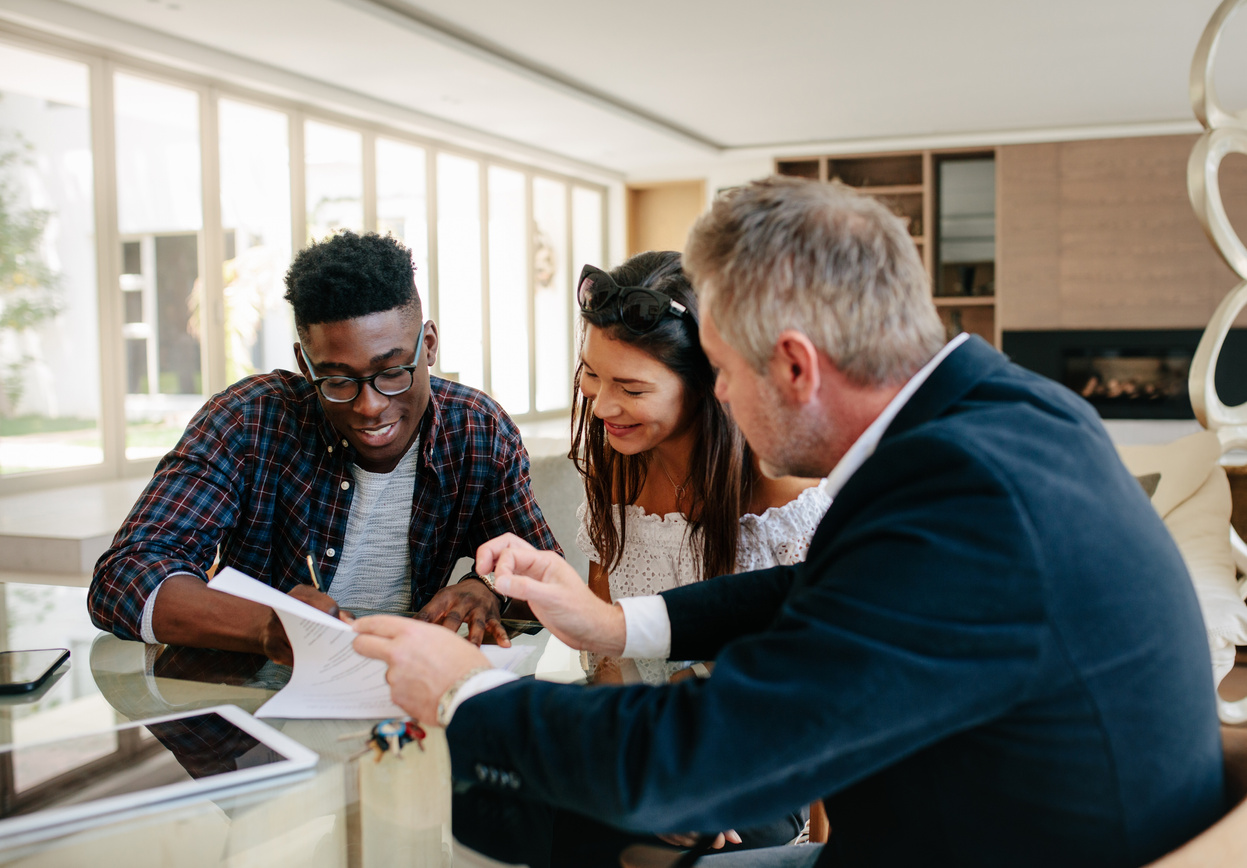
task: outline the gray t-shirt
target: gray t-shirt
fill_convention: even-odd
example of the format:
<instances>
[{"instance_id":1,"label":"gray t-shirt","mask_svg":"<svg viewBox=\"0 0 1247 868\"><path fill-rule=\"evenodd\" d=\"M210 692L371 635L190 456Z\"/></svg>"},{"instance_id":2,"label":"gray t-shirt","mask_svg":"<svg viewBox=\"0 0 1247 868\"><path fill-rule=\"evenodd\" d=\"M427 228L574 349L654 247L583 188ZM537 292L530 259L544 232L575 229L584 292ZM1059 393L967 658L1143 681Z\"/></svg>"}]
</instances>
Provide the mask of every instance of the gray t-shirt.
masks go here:
<instances>
[{"instance_id":1,"label":"gray t-shirt","mask_svg":"<svg viewBox=\"0 0 1247 868\"><path fill-rule=\"evenodd\" d=\"M390 473L371 473L353 464L350 468L356 486L348 517L341 560L329 592L342 609L394 612L409 612L411 603L411 558L408 534L419 454L414 444Z\"/></svg>"}]
</instances>

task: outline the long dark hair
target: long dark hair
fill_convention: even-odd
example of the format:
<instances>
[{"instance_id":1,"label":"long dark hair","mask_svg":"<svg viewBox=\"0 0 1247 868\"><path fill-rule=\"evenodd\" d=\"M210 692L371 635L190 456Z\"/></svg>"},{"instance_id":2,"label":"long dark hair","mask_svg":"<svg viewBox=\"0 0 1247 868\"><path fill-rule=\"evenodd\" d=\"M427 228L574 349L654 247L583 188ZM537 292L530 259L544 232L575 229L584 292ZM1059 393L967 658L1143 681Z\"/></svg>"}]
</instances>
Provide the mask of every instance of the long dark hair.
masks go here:
<instances>
[{"instance_id":1,"label":"long dark hair","mask_svg":"<svg viewBox=\"0 0 1247 868\"><path fill-rule=\"evenodd\" d=\"M618 286L637 286L655 290L686 306L685 317L665 316L655 328L641 335L634 334L621 323L615 306L592 312L581 311L581 340L588 325L600 327L609 337L638 347L676 374L683 385L684 412L695 433L690 461L688 517L693 548L703 578L734 572L739 536L739 520L751 499L753 480L751 457L741 432L714 396L714 372L698 341L699 313L691 284L682 269L678 251L650 252L636 255L609 273ZM643 486L650 465L650 454L622 455L609 445L603 422L592 414L592 403L580 390L585 363L578 361L574 377L572 458L583 480L587 499L589 536L605 569L610 570L620 561L625 536L625 505L634 504Z\"/></svg>"}]
</instances>

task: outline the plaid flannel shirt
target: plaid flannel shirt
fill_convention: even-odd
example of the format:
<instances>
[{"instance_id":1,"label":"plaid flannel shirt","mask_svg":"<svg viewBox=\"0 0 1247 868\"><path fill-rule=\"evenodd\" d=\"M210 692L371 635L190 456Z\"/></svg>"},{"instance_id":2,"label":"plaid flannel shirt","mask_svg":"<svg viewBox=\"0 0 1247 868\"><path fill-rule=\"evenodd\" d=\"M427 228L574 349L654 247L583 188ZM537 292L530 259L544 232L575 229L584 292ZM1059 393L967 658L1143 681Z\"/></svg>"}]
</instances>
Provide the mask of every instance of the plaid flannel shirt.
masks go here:
<instances>
[{"instance_id":1,"label":"plaid flannel shirt","mask_svg":"<svg viewBox=\"0 0 1247 868\"><path fill-rule=\"evenodd\" d=\"M307 581L306 554L316 552L328 591L341 556L354 485L349 469L356 452L325 418L314 388L299 374L277 371L246 379L210 399L191 422L178 444L160 461L153 478L95 568L89 596L89 610L95 625L126 639L139 639L141 614L147 597L169 574L188 573L204 579L220 547L220 561L285 592ZM430 403L421 424L420 456L409 527L413 608L420 609L450 578L457 559L473 556L481 542L510 531L541 549L560 551L531 493L528 456L516 428L498 404L480 391L432 377Z\"/></svg>"}]
</instances>

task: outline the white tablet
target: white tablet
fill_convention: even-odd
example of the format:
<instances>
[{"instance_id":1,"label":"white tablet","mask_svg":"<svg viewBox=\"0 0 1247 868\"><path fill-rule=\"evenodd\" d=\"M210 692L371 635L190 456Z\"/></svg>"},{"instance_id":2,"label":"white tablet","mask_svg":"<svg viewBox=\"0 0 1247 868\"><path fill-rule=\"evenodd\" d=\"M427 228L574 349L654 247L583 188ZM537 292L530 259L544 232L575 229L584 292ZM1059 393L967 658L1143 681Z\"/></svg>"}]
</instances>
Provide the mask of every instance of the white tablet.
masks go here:
<instances>
[{"instance_id":1,"label":"white tablet","mask_svg":"<svg viewBox=\"0 0 1247 868\"><path fill-rule=\"evenodd\" d=\"M237 707L225 705L127 723L108 730L36 743L0 746L0 788L12 790L0 798L0 845L5 846L61 833L159 803L162 808L172 802L311 771L319 755Z\"/></svg>"}]
</instances>

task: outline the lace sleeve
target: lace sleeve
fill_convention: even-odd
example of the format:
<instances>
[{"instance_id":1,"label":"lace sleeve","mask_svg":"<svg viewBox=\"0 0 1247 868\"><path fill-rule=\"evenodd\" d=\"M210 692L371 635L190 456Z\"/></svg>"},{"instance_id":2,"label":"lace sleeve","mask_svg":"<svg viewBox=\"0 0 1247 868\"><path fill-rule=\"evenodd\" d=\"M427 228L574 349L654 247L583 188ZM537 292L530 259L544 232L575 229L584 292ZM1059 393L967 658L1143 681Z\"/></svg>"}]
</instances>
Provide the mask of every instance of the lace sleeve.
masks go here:
<instances>
[{"instance_id":1,"label":"lace sleeve","mask_svg":"<svg viewBox=\"0 0 1247 868\"><path fill-rule=\"evenodd\" d=\"M591 562L600 563L600 557L590 538L588 524L587 511L588 507L587 502L582 502L577 510L578 528L576 538L577 547Z\"/></svg>"},{"instance_id":2,"label":"lace sleeve","mask_svg":"<svg viewBox=\"0 0 1247 868\"><path fill-rule=\"evenodd\" d=\"M759 516L748 515L742 518L740 547L738 555L738 569L742 571L799 563L805 561L813 535L831 503L826 479L818 485L807 489L794 500L784 506L771 508Z\"/></svg>"}]
</instances>

